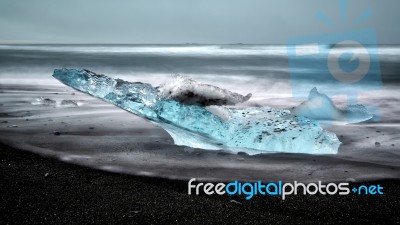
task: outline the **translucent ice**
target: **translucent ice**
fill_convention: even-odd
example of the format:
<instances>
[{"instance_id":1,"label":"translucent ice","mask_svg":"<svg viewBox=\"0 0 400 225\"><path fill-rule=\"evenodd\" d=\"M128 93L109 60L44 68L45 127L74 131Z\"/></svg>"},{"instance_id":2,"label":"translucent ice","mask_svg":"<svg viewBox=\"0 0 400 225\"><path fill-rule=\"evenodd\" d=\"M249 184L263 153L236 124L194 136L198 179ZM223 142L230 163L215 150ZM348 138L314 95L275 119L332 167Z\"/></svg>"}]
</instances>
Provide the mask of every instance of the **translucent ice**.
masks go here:
<instances>
[{"instance_id":1,"label":"translucent ice","mask_svg":"<svg viewBox=\"0 0 400 225\"><path fill-rule=\"evenodd\" d=\"M32 103L33 105L37 105L52 106L56 105L57 102L54 100L48 98L40 97L41 98L36 98Z\"/></svg>"},{"instance_id":2,"label":"translucent ice","mask_svg":"<svg viewBox=\"0 0 400 225\"><path fill-rule=\"evenodd\" d=\"M292 110L292 113L309 118L311 119L329 123L333 122L356 123L368 120L374 117L363 105L350 105L345 109L340 109L336 107L331 99L326 95L318 92L317 88L313 88L310 92L307 100Z\"/></svg>"},{"instance_id":3,"label":"translucent ice","mask_svg":"<svg viewBox=\"0 0 400 225\"><path fill-rule=\"evenodd\" d=\"M149 84L137 82L132 83L98 74L86 70L64 69L55 69L53 76L65 84L83 92L102 99L159 125L169 133L177 145L184 145L192 147L208 149L228 149L234 151L242 151L252 154L267 152L284 152L318 154L333 154L337 153L340 143L336 135L324 130L315 122L305 117L295 115L288 110L276 109L268 107L260 107L239 109L214 105L228 104L233 104L247 100L251 95L244 97L238 94L212 86L206 86L190 80L188 85L177 84L177 90L171 83L155 88ZM190 96L182 97L177 97L189 91L195 100L190 100Z\"/></svg>"}]
</instances>

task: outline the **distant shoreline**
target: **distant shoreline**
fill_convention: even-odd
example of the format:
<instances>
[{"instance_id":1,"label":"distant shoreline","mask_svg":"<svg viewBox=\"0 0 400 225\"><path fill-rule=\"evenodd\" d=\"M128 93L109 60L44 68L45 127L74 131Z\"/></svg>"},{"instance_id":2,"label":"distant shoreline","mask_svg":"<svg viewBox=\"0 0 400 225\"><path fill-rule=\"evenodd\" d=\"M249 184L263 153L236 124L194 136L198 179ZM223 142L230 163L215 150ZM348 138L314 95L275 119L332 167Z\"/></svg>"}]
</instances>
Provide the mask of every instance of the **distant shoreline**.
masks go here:
<instances>
[{"instance_id":1,"label":"distant shoreline","mask_svg":"<svg viewBox=\"0 0 400 225\"><path fill-rule=\"evenodd\" d=\"M10 43L4 42L0 44L1 45L17 45L15 46L24 45L37 45L42 46L40 45L47 46L55 45L64 46L186 46L190 45L197 46L214 46L212 45L231 46L233 45L242 46L288 46L288 44L280 43L282 44L274 44L252 43ZM369 44L363 43L363 45L370 46L370 45L377 46L400 46L400 44ZM335 43L318 43L321 45L328 45L326 46L337 44Z\"/></svg>"}]
</instances>

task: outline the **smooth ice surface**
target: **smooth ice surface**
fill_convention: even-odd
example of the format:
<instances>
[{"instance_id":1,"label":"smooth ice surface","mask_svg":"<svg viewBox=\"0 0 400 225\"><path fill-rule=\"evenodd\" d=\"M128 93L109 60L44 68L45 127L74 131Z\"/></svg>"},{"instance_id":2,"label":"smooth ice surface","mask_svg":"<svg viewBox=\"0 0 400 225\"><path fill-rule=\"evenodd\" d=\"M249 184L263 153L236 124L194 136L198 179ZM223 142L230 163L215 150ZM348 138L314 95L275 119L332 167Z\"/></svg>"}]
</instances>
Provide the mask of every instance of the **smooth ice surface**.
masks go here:
<instances>
[{"instance_id":1,"label":"smooth ice surface","mask_svg":"<svg viewBox=\"0 0 400 225\"><path fill-rule=\"evenodd\" d=\"M96 74L87 70L63 69L55 69L53 76L65 84L83 92L102 99L146 119L156 123L168 132L172 137L177 145L184 145L192 147L208 149L227 149L235 151L242 151L252 154L267 152L284 152L318 154L336 154L341 143L334 134L324 130L315 122L305 117L295 115L288 110L276 109L268 107L230 108L221 106L207 107L202 106L202 102L182 102L171 96L164 96L163 86L156 88L149 84L137 82L132 83L102 75ZM216 96L223 102L229 102L233 98L241 95L214 87L208 86L205 91L199 91L198 93L210 92L211 100ZM189 90L197 90L196 83L192 82ZM198 94L207 101L207 94ZM181 89L176 93L182 93Z\"/></svg>"}]
</instances>

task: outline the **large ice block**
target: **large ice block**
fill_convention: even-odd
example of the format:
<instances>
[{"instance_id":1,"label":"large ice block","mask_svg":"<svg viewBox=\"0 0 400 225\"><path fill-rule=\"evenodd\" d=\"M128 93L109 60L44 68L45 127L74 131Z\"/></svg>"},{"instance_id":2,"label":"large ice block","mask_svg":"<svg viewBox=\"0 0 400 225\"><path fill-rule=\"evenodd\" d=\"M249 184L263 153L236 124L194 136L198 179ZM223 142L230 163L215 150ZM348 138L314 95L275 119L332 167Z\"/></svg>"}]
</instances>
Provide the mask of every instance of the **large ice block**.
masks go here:
<instances>
[{"instance_id":1,"label":"large ice block","mask_svg":"<svg viewBox=\"0 0 400 225\"><path fill-rule=\"evenodd\" d=\"M316 122L305 117L294 115L289 110L277 109L266 107L237 108L222 106L207 106L216 101L215 105L230 104L246 101L251 95L244 96L209 85L205 86L196 82L190 82L189 87L174 89L173 85L164 85L156 88L149 84L137 82L129 82L94 73L87 70L65 69L56 69L53 75L56 79L73 88L104 100L157 124L169 133L177 145L184 145L197 148L210 149L223 149L235 151L242 151L251 154L270 152L309 153L310 154L336 154L341 143L335 134L322 129ZM196 100L191 101L187 95L184 99L178 97L183 93L187 93L187 89L196 94Z\"/></svg>"}]
</instances>

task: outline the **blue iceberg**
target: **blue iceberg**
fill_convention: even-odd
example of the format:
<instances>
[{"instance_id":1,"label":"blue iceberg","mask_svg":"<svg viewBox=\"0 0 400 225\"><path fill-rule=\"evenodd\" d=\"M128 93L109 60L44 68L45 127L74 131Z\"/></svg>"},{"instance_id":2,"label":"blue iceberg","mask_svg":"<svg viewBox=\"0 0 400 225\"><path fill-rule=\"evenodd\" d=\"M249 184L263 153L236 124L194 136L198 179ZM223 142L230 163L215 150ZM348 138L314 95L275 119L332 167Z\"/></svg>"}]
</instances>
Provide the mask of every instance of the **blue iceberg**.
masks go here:
<instances>
[{"instance_id":1,"label":"blue iceberg","mask_svg":"<svg viewBox=\"0 0 400 225\"><path fill-rule=\"evenodd\" d=\"M247 101L251 94L244 96L214 86L201 84L189 79L179 78L171 83L155 87L147 83L135 82L129 82L94 73L87 70L65 69L55 69L53 76L63 83L75 89L99 98L155 123L167 131L174 140L175 144L198 148L217 150L222 149L251 154L270 152L304 153L311 154L336 154L341 143L335 134L322 129L318 122L284 109L277 109L269 107L260 107L238 108L225 106Z\"/></svg>"}]
</instances>

